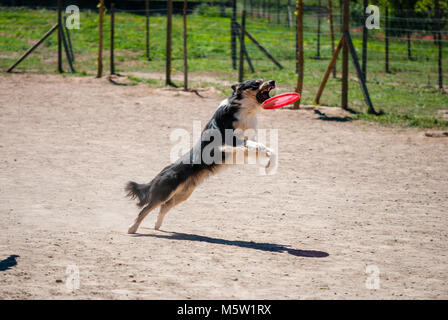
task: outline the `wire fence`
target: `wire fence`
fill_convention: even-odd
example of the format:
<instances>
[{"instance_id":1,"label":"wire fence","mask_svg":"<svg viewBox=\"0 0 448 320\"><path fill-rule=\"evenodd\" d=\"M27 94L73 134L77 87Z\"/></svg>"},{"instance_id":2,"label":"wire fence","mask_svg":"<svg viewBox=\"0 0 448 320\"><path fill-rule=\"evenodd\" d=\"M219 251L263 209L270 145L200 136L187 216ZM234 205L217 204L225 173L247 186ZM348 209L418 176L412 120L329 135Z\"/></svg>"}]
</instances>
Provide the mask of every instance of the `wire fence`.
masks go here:
<instances>
[{"instance_id":1,"label":"wire fence","mask_svg":"<svg viewBox=\"0 0 448 320\"><path fill-rule=\"evenodd\" d=\"M362 61L364 41L366 45L363 70L375 104L386 110L400 111L405 103L409 102L420 108L425 108L428 99L447 104L446 96L431 97L440 89L440 80L447 82L448 46L448 18L443 11L438 19L433 10L421 11L419 16L406 16L411 12L406 10L394 11L389 7L388 26L385 20L385 8L380 6L379 29L367 30L367 36L363 38L365 17L361 0L351 7L349 28L358 59ZM240 23L243 9L246 13L246 30L284 69L280 69L250 38L245 40L245 55L244 78L275 78L280 84L280 91L293 91L297 78L296 1L247 0L236 2L236 21ZM214 85L226 90L228 83L238 80L238 70L232 60L239 56L237 52L232 52L232 26L233 1L198 1L189 6L187 18L187 45L190 86L194 87ZM123 9L116 0L114 19L114 71L150 83L163 85L166 64L167 8L150 8L147 16L146 0L134 0L132 9ZM314 0L304 0L303 25L305 72L303 99L304 104L313 104L314 95L332 56L333 49L341 38L342 20L340 1ZM9 22L0 26L1 53L0 67L5 70L37 39L57 22L56 7L33 10L19 8L1 8ZM72 45L74 70L78 73L90 75L96 73L99 37L98 32L98 13L96 9L83 10L80 6L80 29L69 29L67 36ZM51 37L33 55L18 66L18 70L47 72L55 70L56 37ZM183 65L183 33L181 13L174 11L172 23L171 68L174 83L181 86ZM103 61L105 75L109 72L111 35L110 2L106 2L103 26ZM330 80L321 103L338 106L340 91L340 65L336 63L336 79ZM350 104L363 108L363 99L357 85L355 69L350 64ZM332 6L333 38L331 32L329 2ZM236 51L240 48L237 35ZM434 114L434 110L430 108L427 114ZM70 4L63 0L63 8ZM393 95L407 95L395 99ZM67 67L67 56L62 61ZM442 82L442 91L448 88ZM147 18L149 30L145 29ZM439 56L443 69L439 67Z\"/></svg>"}]
</instances>

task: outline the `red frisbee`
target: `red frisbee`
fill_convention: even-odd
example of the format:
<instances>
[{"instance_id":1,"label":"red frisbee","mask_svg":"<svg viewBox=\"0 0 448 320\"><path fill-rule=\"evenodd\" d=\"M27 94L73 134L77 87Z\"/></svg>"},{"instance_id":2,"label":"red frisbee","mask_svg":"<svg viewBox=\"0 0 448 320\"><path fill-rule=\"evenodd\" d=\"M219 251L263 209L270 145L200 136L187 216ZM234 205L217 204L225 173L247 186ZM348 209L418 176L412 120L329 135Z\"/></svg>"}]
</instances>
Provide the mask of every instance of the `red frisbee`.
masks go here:
<instances>
[{"instance_id":1,"label":"red frisbee","mask_svg":"<svg viewBox=\"0 0 448 320\"><path fill-rule=\"evenodd\" d=\"M271 109L280 108L290 104L300 99L300 94L296 93L287 93L279 95L270 98L263 102L262 107L265 109Z\"/></svg>"}]
</instances>

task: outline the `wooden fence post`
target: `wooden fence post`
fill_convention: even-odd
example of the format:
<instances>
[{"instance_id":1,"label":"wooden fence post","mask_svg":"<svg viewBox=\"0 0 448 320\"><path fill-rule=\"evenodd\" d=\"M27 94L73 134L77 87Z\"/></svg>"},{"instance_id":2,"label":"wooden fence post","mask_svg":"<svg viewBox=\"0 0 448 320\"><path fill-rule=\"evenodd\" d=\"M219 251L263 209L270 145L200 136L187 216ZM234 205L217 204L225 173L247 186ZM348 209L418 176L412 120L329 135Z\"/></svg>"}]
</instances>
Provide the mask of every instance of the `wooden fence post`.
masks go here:
<instances>
[{"instance_id":1,"label":"wooden fence post","mask_svg":"<svg viewBox=\"0 0 448 320\"><path fill-rule=\"evenodd\" d=\"M244 30L245 35L256 45L258 49L272 61L278 68L283 69L283 66L266 50L250 33L246 30ZM241 26L237 23L235 23L236 27L241 29ZM247 59L250 66L250 63L251 65L250 59ZM251 66L252 73L254 70L253 71Z\"/></svg>"},{"instance_id":2,"label":"wooden fence post","mask_svg":"<svg viewBox=\"0 0 448 320\"><path fill-rule=\"evenodd\" d=\"M297 0L297 14L296 18L297 32L296 39L297 37L297 43L298 49L296 57L297 59L298 76L297 83L295 91L301 95L303 87L304 67L304 61L303 38L303 0ZM300 99L294 103L293 109L299 109L300 105Z\"/></svg>"},{"instance_id":3,"label":"wooden fence post","mask_svg":"<svg viewBox=\"0 0 448 320\"><path fill-rule=\"evenodd\" d=\"M266 0L267 4L267 9L268 21L270 24L271 20L271 0Z\"/></svg>"},{"instance_id":4,"label":"wooden fence post","mask_svg":"<svg viewBox=\"0 0 448 320\"><path fill-rule=\"evenodd\" d=\"M390 73L389 66L389 21L388 6L386 6L385 11L385 71L386 73Z\"/></svg>"},{"instance_id":5,"label":"wooden fence post","mask_svg":"<svg viewBox=\"0 0 448 320\"><path fill-rule=\"evenodd\" d=\"M246 60L248 63L249 67L251 70L251 72L255 72L255 70L254 68L251 60L245 47L244 53ZM241 26L238 24L236 24L236 28L235 28L237 35L237 36L239 40L241 36L240 32ZM248 35L247 31L245 31L245 35L249 37L251 36L249 35Z\"/></svg>"},{"instance_id":6,"label":"wooden fence post","mask_svg":"<svg viewBox=\"0 0 448 320\"><path fill-rule=\"evenodd\" d=\"M335 49L334 29L333 19L333 15L332 0L328 0L329 14L330 29L331 39L331 43L332 55L334 55ZM334 66L332 70L333 72L333 78L336 78L336 64L334 64Z\"/></svg>"},{"instance_id":7,"label":"wooden fence post","mask_svg":"<svg viewBox=\"0 0 448 320\"><path fill-rule=\"evenodd\" d=\"M442 40L441 27L440 18L441 20L440 7L439 0L435 0L435 13L437 21L438 47L438 81L439 89L443 89L443 82L442 63Z\"/></svg>"},{"instance_id":8,"label":"wooden fence post","mask_svg":"<svg viewBox=\"0 0 448 320\"><path fill-rule=\"evenodd\" d=\"M113 3L111 3L111 8L110 35L110 73L111 75L115 74L114 59L114 20L115 12L114 14L115 8L115 4Z\"/></svg>"},{"instance_id":9,"label":"wooden fence post","mask_svg":"<svg viewBox=\"0 0 448 320\"><path fill-rule=\"evenodd\" d=\"M411 39L411 35L410 30L411 26L410 26L408 18L406 18L405 23L406 32L407 44L407 48L408 60L413 60L412 56ZM404 14L403 16L405 16Z\"/></svg>"},{"instance_id":10,"label":"wooden fence post","mask_svg":"<svg viewBox=\"0 0 448 320\"><path fill-rule=\"evenodd\" d=\"M320 103L320 99L328 79L331 72L335 67L337 58L342 47L344 41L344 36L342 36L336 48L333 53L332 58L327 69L325 73L322 81L318 89L318 91L314 100L315 104L319 104Z\"/></svg>"},{"instance_id":11,"label":"wooden fence post","mask_svg":"<svg viewBox=\"0 0 448 320\"><path fill-rule=\"evenodd\" d=\"M145 3L145 7L146 25L146 57L149 61L150 59L150 4L149 0L146 0Z\"/></svg>"},{"instance_id":12,"label":"wooden fence post","mask_svg":"<svg viewBox=\"0 0 448 320\"><path fill-rule=\"evenodd\" d=\"M62 73L63 72L62 65L62 42L61 33L59 30L57 35L58 39L58 50L57 54L58 66L58 72ZM57 4L58 18L58 26L61 30L62 28L62 0L58 0Z\"/></svg>"},{"instance_id":13,"label":"wooden fence post","mask_svg":"<svg viewBox=\"0 0 448 320\"><path fill-rule=\"evenodd\" d=\"M348 63L348 46L346 41L344 41L342 51L343 49L342 62L342 79L341 106L344 110L348 108L348 80L349 76ZM349 32L349 0L344 0L343 3L343 27L342 25L344 35Z\"/></svg>"},{"instance_id":14,"label":"wooden fence post","mask_svg":"<svg viewBox=\"0 0 448 320\"><path fill-rule=\"evenodd\" d=\"M232 9L231 28L231 50L232 66L235 71L236 69L236 38L235 25L237 16L236 5L236 0L232 0Z\"/></svg>"},{"instance_id":15,"label":"wooden fence post","mask_svg":"<svg viewBox=\"0 0 448 320\"><path fill-rule=\"evenodd\" d=\"M277 24L280 24L280 0L277 0Z\"/></svg>"},{"instance_id":16,"label":"wooden fence post","mask_svg":"<svg viewBox=\"0 0 448 320\"><path fill-rule=\"evenodd\" d=\"M167 23L166 44L166 85L172 85L171 76L171 49L172 27L172 13L173 7L172 0L168 0L167 3Z\"/></svg>"},{"instance_id":17,"label":"wooden fence post","mask_svg":"<svg viewBox=\"0 0 448 320\"><path fill-rule=\"evenodd\" d=\"M98 62L97 71L97 78L101 78L102 76L102 72L103 68L102 61L103 40L103 20L104 0L100 0L99 7L99 42L98 55L98 59L97 64Z\"/></svg>"},{"instance_id":18,"label":"wooden fence post","mask_svg":"<svg viewBox=\"0 0 448 320\"><path fill-rule=\"evenodd\" d=\"M364 16L363 23L363 33L362 52L362 72L365 82L367 77L366 73L367 61L367 48L368 34L368 30L366 24L366 15L365 11L367 6L368 6L368 0L364 0L363 3L363 18Z\"/></svg>"},{"instance_id":19,"label":"wooden fence post","mask_svg":"<svg viewBox=\"0 0 448 320\"><path fill-rule=\"evenodd\" d=\"M244 9L242 13L241 31L240 38L240 46L239 63L239 67L238 82L242 82L244 78L244 62L245 42L244 43L245 36L246 14L246 10Z\"/></svg>"},{"instance_id":20,"label":"wooden fence post","mask_svg":"<svg viewBox=\"0 0 448 320\"><path fill-rule=\"evenodd\" d=\"M69 65L69 68L72 73L75 73L75 71L73 67L71 53L70 55L70 51L64 32L64 27L59 26L59 31L61 35L62 41L66 55L67 61Z\"/></svg>"},{"instance_id":21,"label":"wooden fence post","mask_svg":"<svg viewBox=\"0 0 448 320\"><path fill-rule=\"evenodd\" d=\"M317 45L316 59L320 59L320 42L321 24L321 17L320 12L321 0L318 0L318 8L319 6L317 13Z\"/></svg>"},{"instance_id":22,"label":"wooden fence post","mask_svg":"<svg viewBox=\"0 0 448 320\"><path fill-rule=\"evenodd\" d=\"M225 2L224 0L220 0L220 15L221 17L225 17Z\"/></svg>"},{"instance_id":23,"label":"wooden fence post","mask_svg":"<svg viewBox=\"0 0 448 320\"><path fill-rule=\"evenodd\" d=\"M369 93L362 73L354 46L349 32L344 33L344 39L347 44L352 58L353 64L357 73L362 92L365 99L365 101L368 107L368 113L378 115L378 114L375 110L371 101Z\"/></svg>"},{"instance_id":24,"label":"wooden fence post","mask_svg":"<svg viewBox=\"0 0 448 320\"><path fill-rule=\"evenodd\" d=\"M183 13L183 50L184 70L184 90L187 91L188 89L188 69L187 48L187 0L184 0Z\"/></svg>"},{"instance_id":25,"label":"wooden fence post","mask_svg":"<svg viewBox=\"0 0 448 320\"><path fill-rule=\"evenodd\" d=\"M7 72L9 73L33 51L47 38L53 33L56 29L59 30L59 24L55 24L43 37L39 40L29 49L10 67L8 68Z\"/></svg>"},{"instance_id":26,"label":"wooden fence post","mask_svg":"<svg viewBox=\"0 0 448 320\"><path fill-rule=\"evenodd\" d=\"M68 47L69 45L69 50L72 61L73 62L75 61L75 57L74 56L72 44L69 30L66 25L66 23L63 23L64 29L67 37ZM66 21L66 17L64 17L65 22Z\"/></svg>"}]
</instances>

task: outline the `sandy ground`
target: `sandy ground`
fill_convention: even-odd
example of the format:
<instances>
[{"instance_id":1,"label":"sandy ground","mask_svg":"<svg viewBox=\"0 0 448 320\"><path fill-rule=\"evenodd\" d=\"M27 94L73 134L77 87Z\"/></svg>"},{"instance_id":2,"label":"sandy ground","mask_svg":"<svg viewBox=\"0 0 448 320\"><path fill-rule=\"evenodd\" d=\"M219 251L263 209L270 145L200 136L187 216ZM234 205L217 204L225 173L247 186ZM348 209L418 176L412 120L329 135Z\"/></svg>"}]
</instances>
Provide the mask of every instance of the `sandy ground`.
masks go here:
<instances>
[{"instance_id":1,"label":"sandy ground","mask_svg":"<svg viewBox=\"0 0 448 320\"><path fill-rule=\"evenodd\" d=\"M154 231L155 213L149 215L135 236L125 233L138 211L134 203L124 197L123 186L127 180L147 181L169 162L171 144L169 136L173 129L182 128L191 132L193 120L207 121L221 99L213 90L201 92L205 99L193 94L160 89L150 89L142 84L135 86L116 86L103 79L17 74L0 78L0 299L80 299L216 299L245 298L249 299L448 298L448 198L448 138L427 137L422 130L387 128L362 122L323 121L312 111L263 111L260 117L260 128L279 128L279 167L275 176L259 176L255 166L237 166L212 177L196 190L188 201L172 210L166 217L161 231ZM365 284L376 283L379 279L379 289L370 289ZM379 271L378 278L365 269Z\"/></svg>"}]
</instances>

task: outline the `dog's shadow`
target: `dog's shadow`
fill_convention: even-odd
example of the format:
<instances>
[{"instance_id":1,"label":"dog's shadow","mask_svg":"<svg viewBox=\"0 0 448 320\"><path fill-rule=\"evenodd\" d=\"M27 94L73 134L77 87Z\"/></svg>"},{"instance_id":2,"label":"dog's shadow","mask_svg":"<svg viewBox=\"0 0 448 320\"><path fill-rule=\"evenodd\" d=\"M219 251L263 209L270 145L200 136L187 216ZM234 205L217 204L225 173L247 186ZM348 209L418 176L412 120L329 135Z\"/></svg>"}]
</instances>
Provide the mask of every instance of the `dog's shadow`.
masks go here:
<instances>
[{"instance_id":1,"label":"dog's shadow","mask_svg":"<svg viewBox=\"0 0 448 320\"><path fill-rule=\"evenodd\" d=\"M17 263L16 259L21 256L17 255L10 255L9 257L4 259L0 261L0 271L5 271L10 269L17 265Z\"/></svg>"},{"instance_id":2,"label":"dog's shadow","mask_svg":"<svg viewBox=\"0 0 448 320\"><path fill-rule=\"evenodd\" d=\"M134 237L149 237L176 240L207 242L208 243L241 247L270 252L276 252L280 253L285 252L294 256L312 258L320 258L329 257L328 253L322 251L293 249L288 246L271 243L260 243L251 241L229 240L204 236L199 235L165 231L158 230L168 234L135 234Z\"/></svg>"}]
</instances>

